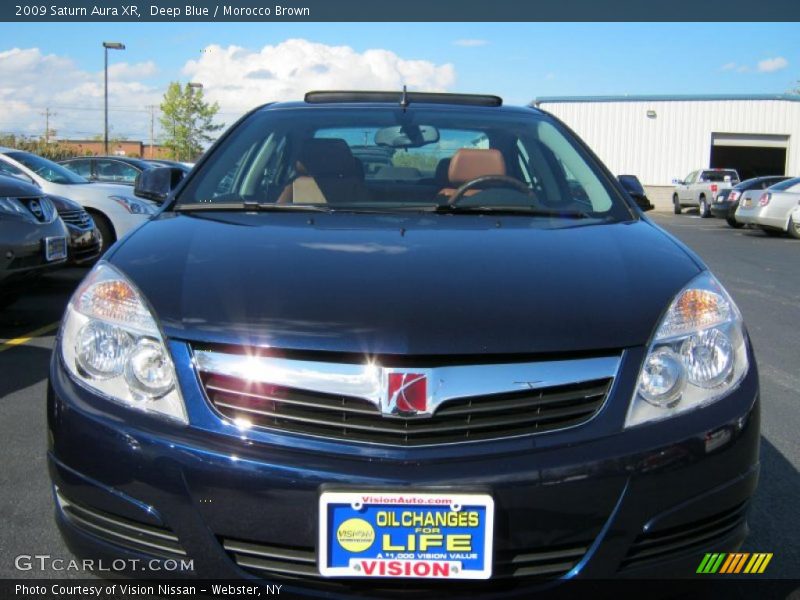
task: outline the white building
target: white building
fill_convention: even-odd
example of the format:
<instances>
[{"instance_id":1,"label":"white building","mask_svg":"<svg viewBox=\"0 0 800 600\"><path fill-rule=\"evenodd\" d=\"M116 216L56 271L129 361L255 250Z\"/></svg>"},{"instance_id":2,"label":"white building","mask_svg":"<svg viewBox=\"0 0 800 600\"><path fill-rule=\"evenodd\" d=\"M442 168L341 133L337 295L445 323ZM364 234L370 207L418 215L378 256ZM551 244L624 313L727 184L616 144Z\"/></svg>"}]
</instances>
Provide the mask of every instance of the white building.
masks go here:
<instances>
[{"instance_id":1,"label":"white building","mask_svg":"<svg viewBox=\"0 0 800 600\"><path fill-rule=\"evenodd\" d=\"M635 174L647 186L670 186L674 178L682 179L691 172L701 168L717 167L737 169L742 179L759 175L783 174L800 177L800 95L710 95L706 96L609 96L587 97L543 97L535 99L532 104L555 115L581 136L615 174Z\"/></svg>"}]
</instances>

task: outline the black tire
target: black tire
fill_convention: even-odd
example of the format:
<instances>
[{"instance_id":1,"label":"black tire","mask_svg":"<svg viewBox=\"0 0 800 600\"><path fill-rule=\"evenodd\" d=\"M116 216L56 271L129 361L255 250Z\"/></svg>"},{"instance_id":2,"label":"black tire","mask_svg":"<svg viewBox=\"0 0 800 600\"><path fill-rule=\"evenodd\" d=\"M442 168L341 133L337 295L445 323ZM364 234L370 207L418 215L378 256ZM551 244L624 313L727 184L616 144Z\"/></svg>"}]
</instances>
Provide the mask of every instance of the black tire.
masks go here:
<instances>
[{"instance_id":1,"label":"black tire","mask_svg":"<svg viewBox=\"0 0 800 600\"><path fill-rule=\"evenodd\" d=\"M681 214L682 210L677 194L673 194L673 204L674 214L679 215Z\"/></svg>"},{"instance_id":2,"label":"black tire","mask_svg":"<svg viewBox=\"0 0 800 600\"><path fill-rule=\"evenodd\" d=\"M89 211L95 223L97 230L101 237L101 242L100 253L98 258L102 256L107 250L117 239L113 226L106 216L96 211Z\"/></svg>"},{"instance_id":3,"label":"black tire","mask_svg":"<svg viewBox=\"0 0 800 600\"><path fill-rule=\"evenodd\" d=\"M777 237L783 235L784 232L778 229L768 228L763 227L760 229L764 232L763 233L770 237Z\"/></svg>"},{"instance_id":4,"label":"black tire","mask_svg":"<svg viewBox=\"0 0 800 600\"><path fill-rule=\"evenodd\" d=\"M699 216L702 218L707 218L711 217L710 208L704 195L701 195L699 199Z\"/></svg>"},{"instance_id":5,"label":"black tire","mask_svg":"<svg viewBox=\"0 0 800 600\"><path fill-rule=\"evenodd\" d=\"M788 231L792 237L796 239L800 239L800 222L796 224L790 216L789 222Z\"/></svg>"},{"instance_id":6,"label":"black tire","mask_svg":"<svg viewBox=\"0 0 800 600\"><path fill-rule=\"evenodd\" d=\"M743 224L736 221L734 217L728 217L727 216L726 221L729 226L733 228L738 229L743 227Z\"/></svg>"}]
</instances>

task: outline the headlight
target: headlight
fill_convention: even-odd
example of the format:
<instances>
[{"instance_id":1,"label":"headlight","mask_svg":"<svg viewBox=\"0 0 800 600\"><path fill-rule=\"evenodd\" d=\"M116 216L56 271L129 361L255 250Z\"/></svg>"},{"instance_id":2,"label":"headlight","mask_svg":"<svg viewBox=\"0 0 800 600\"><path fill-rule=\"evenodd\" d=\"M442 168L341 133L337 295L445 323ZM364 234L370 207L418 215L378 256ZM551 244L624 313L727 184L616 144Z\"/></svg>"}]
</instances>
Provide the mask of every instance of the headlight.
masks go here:
<instances>
[{"instance_id":1,"label":"headlight","mask_svg":"<svg viewBox=\"0 0 800 600\"><path fill-rule=\"evenodd\" d=\"M706 405L725 396L741 382L748 369L745 335L740 313L728 294L711 274L705 272L694 279L676 296L656 331L641 370L626 421L626 427L662 419Z\"/></svg>"},{"instance_id":2,"label":"headlight","mask_svg":"<svg viewBox=\"0 0 800 600\"><path fill-rule=\"evenodd\" d=\"M136 199L123 196L118 196L114 195L109 197L118 203L130 213L133 214L141 214L150 215L155 214L156 210L153 206L145 202Z\"/></svg>"},{"instance_id":3,"label":"headlight","mask_svg":"<svg viewBox=\"0 0 800 600\"><path fill-rule=\"evenodd\" d=\"M174 366L161 333L152 314L140 293L127 278L106 262L100 262L83 281L69 302L62 327L60 345L64 362L73 379L109 399L139 410L156 413L187 423L188 419L176 379Z\"/></svg>"}]
</instances>

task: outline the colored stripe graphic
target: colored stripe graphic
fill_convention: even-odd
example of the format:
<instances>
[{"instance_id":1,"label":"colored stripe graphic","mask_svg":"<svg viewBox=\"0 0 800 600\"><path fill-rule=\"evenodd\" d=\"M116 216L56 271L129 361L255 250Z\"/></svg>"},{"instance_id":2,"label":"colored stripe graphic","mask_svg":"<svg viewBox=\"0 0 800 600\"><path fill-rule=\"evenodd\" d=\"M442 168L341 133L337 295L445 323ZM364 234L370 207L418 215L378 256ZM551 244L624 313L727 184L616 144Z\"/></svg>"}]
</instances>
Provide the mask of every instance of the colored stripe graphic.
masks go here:
<instances>
[{"instance_id":1,"label":"colored stripe graphic","mask_svg":"<svg viewBox=\"0 0 800 600\"><path fill-rule=\"evenodd\" d=\"M707 553L704 557L697 569L695 573L705 573L705 567L706 567L708 562L709 562L712 555Z\"/></svg>"},{"instance_id":2,"label":"colored stripe graphic","mask_svg":"<svg viewBox=\"0 0 800 600\"><path fill-rule=\"evenodd\" d=\"M737 574L741 573L750 574L760 574L764 573L773 556L773 553L706 553L703 558L696 571L699 574Z\"/></svg>"},{"instance_id":3,"label":"colored stripe graphic","mask_svg":"<svg viewBox=\"0 0 800 600\"><path fill-rule=\"evenodd\" d=\"M764 560L761 564L760 570L757 572L761 573L765 573L763 572L765 571L767 566L771 560L773 556L773 553L767 553L765 558Z\"/></svg>"},{"instance_id":4,"label":"colored stripe graphic","mask_svg":"<svg viewBox=\"0 0 800 600\"><path fill-rule=\"evenodd\" d=\"M733 571L732 572L739 574L741 571L744 566L747 559L750 555L749 553L743 553L737 563Z\"/></svg>"},{"instance_id":5,"label":"colored stripe graphic","mask_svg":"<svg viewBox=\"0 0 800 600\"><path fill-rule=\"evenodd\" d=\"M746 559L749 555L749 553L733 553L728 555L727 559L720 570L720 573L729 574L738 572L737 569L740 569Z\"/></svg>"},{"instance_id":6,"label":"colored stripe graphic","mask_svg":"<svg viewBox=\"0 0 800 600\"><path fill-rule=\"evenodd\" d=\"M726 556L726 553L714 553L712 554L706 554L703 560L697 570L697 573L710 574L717 573Z\"/></svg>"},{"instance_id":7,"label":"colored stripe graphic","mask_svg":"<svg viewBox=\"0 0 800 600\"><path fill-rule=\"evenodd\" d=\"M764 572L773 555L772 553L755 553L743 572L747 573L758 574Z\"/></svg>"},{"instance_id":8,"label":"colored stripe graphic","mask_svg":"<svg viewBox=\"0 0 800 600\"><path fill-rule=\"evenodd\" d=\"M738 554L729 554L726 559L720 570L720 573L729 573L732 565L738 558Z\"/></svg>"}]
</instances>

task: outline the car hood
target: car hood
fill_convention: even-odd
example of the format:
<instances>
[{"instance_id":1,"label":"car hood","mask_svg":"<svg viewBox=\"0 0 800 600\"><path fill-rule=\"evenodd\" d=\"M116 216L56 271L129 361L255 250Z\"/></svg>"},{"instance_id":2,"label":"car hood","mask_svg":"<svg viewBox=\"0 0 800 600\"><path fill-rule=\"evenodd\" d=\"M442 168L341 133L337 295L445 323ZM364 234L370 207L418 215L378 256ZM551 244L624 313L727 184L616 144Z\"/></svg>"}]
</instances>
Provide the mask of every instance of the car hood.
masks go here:
<instances>
[{"instance_id":1,"label":"car hood","mask_svg":"<svg viewBox=\"0 0 800 600\"><path fill-rule=\"evenodd\" d=\"M78 203L65 197L51 194L47 196L53 203L59 213L63 212L83 210L83 207Z\"/></svg>"},{"instance_id":2,"label":"car hood","mask_svg":"<svg viewBox=\"0 0 800 600\"><path fill-rule=\"evenodd\" d=\"M601 225L560 221L557 229L546 219L489 216L265 213L164 213L128 237L114 252L110 262L130 277L148 299L168 336L179 339L291 349L379 354L438 355L550 353L610 350L646 344L670 299L700 270L699 262L671 237L646 220Z\"/></svg>"},{"instance_id":3,"label":"car hood","mask_svg":"<svg viewBox=\"0 0 800 600\"><path fill-rule=\"evenodd\" d=\"M29 197L40 196L42 192L39 188L31 184L11 176L4 176L0 175L0 197Z\"/></svg>"},{"instance_id":4,"label":"car hood","mask_svg":"<svg viewBox=\"0 0 800 600\"><path fill-rule=\"evenodd\" d=\"M78 201L82 199L88 199L107 198L113 195L128 197L134 197L131 186L116 184L96 183L76 184L72 185L66 184L61 184L44 181L40 184L45 193L63 196Z\"/></svg>"}]
</instances>

